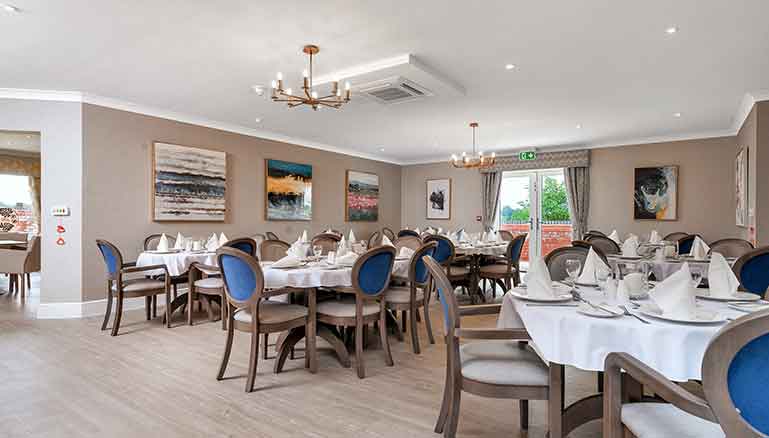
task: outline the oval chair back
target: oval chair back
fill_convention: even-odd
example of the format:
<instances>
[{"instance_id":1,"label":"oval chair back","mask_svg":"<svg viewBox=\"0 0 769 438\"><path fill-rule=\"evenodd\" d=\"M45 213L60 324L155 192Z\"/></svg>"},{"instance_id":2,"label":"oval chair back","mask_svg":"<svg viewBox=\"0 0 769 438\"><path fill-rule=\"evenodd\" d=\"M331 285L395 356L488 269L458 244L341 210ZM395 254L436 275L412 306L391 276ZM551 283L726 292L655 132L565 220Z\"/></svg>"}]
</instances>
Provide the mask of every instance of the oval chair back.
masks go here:
<instances>
[{"instance_id":1,"label":"oval chair back","mask_svg":"<svg viewBox=\"0 0 769 438\"><path fill-rule=\"evenodd\" d=\"M277 261L286 256L286 252L290 247L289 243L278 240L274 240L268 239L261 243L259 250L260 252L259 259L263 261Z\"/></svg>"},{"instance_id":2,"label":"oval chair back","mask_svg":"<svg viewBox=\"0 0 769 438\"><path fill-rule=\"evenodd\" d=\"M723 327L710 342L704 356L702 367L702 381L707 400L726 436L733 438L762 437L769 436L769 416L766 411L769 404L769 392L760 384L767 381L767 370L769 366L769 310L763 310L739 318Z\"/></svg>"},{"instance_id":3,"label":"oval chair back","mask_svg":"<svg viewBox=\"0 0 769 438\"><path fill-rule=\"evenodd\" d=\"M326 254L330 251L336 251L338 244L342 238L336 234L330 233L323 233L313 237L311 241L312 246L319 245L322 247L322 254Z\"/></svg>"},{"instance_id":4,"label":"oval chair back","mask_svg":"<svg viewBox=\"0 0 769 438\"><path fill-rule=\"evenodd\" d=\"M693 234L692 235L688 235L678 240L678 254L690 254L695 238L699 235Z\"/></svg>"},{"instance_id":5,"label":"oval chair back","mask_svg":"<svg viewBox=\"0 0 769 438\"><path fill-rule=\"evenodd\" d=\"M733 270L739 281L742 289L752 293L758 294L768 298L767 293L769 289L769 246L765 246L753 250L745 254L738 259L733 266Z\"/></svg>"},{"instance_id":6,"label":"oval chair back","mask_svg":"<svg viewBox=\"0 0 769 438\"><path fill-rule=\"evenodd\" d=\"M580 247L589 249L592 246L587 241L581 240L575 240L571 242L571 245L575 247Z\"/></svg>"},{"instance_id":7,"label":"oval chair back","mask_svg":"<svg viewBox=\"0 0 769 438\"><path fill-rule=\"evenodd\" d=\"M453 261L455 257L455 247L452 241L447 237L439 235L432 235L425 239L425 243L434 242L437 244L432 256L435 261L444 267L450 265Z\"/></svg>"},{"instance_id":8,"label":"oval chair back","mask_svg":"<svg viewBox=\"0 0 769 438\"><path fill-rule=\"evenodd\" d=\"M510 231L504 230L499 230L498 233L502 240L508 242L513 240L514 239L514 235Z\"/></svg>"},{"instance_id":9,"label":"oval chair back","mask_svg":"<svg viewBox=\"0 0 769 438\"><path fill-rule=\"evenodd\" d=\"M606 234L598 230L590 230L585 234L588 235L594 235L599 236L608 237Z\"/></svg>"},{"instance_id":10,"label":"oval chair back","mask_svg":"<svg viewBox=\"0 0 769 438\"><path fill-rule=\"evenodd\" d=\"M395 247L399 252L402 247L407 247L415 251L422 246L422 242L421 238L412 236L403 236L397 238L393 243Z\"/></svg>"},{"instance_id":11,"label":"oval chair back","mask_svg":"<svg viewBox=\"0 0 769 438\"><path fill-rule=\"evenodd\" d=\"M382 233L383 235L388 237L391 241L394 241L396 238L395 234L393 230L387 227L383 227L385 228L382 228Z\"/></svg>"},{"instance_id":12,"label":"oval chair back","mask_svg":"<svg viewBox=\"0 0 769 438\"><path fill-rule=\"evenodd\" d=\"M506 252L506 256L511 264L517 268L518 267L525 243L527 237L527 233L523 233L514 237L508 244Z\"/></svg>"},{"instance_id":13,"label":"oval chair back","mask_svg":"<svg viewBox=\"0 0 769 438\"><path fill-rule=\"evenodd\" d=\"M560 281L565 279L569 276L566 272L566 261L569 259L579 259L583 267L589 250L588 248L571 246L558 248L552 251L545 257L545 261L553 281Z\"/></svg>"},{"instance_id":14,"label":"oval chair back","mask_svg":"<svg viewBox=\"0 0 769 438\"><path fill-rule=\"evenodd\" d=\"M413 236L418 238L421 236L416 231L407 229L401 229L397 234L397 238L400 238L406 236Z\"/></svg>"},{"instance_id":15,"label":"oval chair back","mask_svg":"<svg viewBox=\"0 0 769 438\"><path fill-rule=\"evenodd\" d=\"M264 288L264 279L262 270L256 258L235 248L223 247L217 250L216 256L225 287L225 294L228 302L233 306L239 309L249 307L255 311ZM254 318L258 317L254 314Z\"/></svg>"},{"instance_id":16,"label":"oval chair back","mask_svg":"<svg viewBox=\"0 0 769 438\"><path fill-rule=\"evenodd\" d=\"M266 234L265 235L267 239L268 240L282 240L273 232L268 231L264 233Z\"/></svg>"},{"instance_id":17,"label":"oval chair back","mask_svg":"<svg viewBox=\"0 0 769 438\"><path fill-rule=\"evenodd\" d=\"M738 258L754 249L754 247L752 243L746 240L737 238L728 238L715 241L710 244L710 252L711 254L716 252L721 254L725 257L731 257Z\"/></svg>"},{"instance_id":18,"label":"oval chair back","mask_svg":"<svg viewBox=\"0 0 769 438\"><path fill-rule=\"evenodd\" d=\"M374 231L370 236L367 241L367 248L371 249L376 247L381 246L382 237L381 239L382 234L378 231Z\"/></svg>"},{"instance_id":19,"label":"oval chair back","mask_svg":"<svg viewBox=\"0 0 769 438\"><path fill-rule=\"evenodd\" d=\"M442 266L433 258L429 256L424 256L423 260L428 270L439 299L443 313L444 333L448 342L453 342L454 338L454 330L460 328L460 320L458 314L458 304L454 293L454 289L444 271Z\"/></svg>"},{"instance_id":20,"label":"oval chair back","mask_svg":"<svg viewBox=\"0 0 769 438\"><path fill-rule=\"evenodd\" d=\"M225 242L223 246L237 249L246 253L253 257L256 257L257 249L257 243L254 239L250 238L238 238Z\"/></svg>"},{"instance_id":21,"label":"oval chair back","mask_svg":"<svg viewBox=\"0 0 769 438\"><path fill-rule=\"evenodd\" d=\"M145 238L143 245L143 249L146 251L156 249L162 234L152 234ZM169 247L173 247L176 241L175 237L166 235Z\"/></svg>"},{"instance_id":22,"label":"oval chair back","mask_svg":"<svg viewBox=\"0 0 769 438\"><path fill-rule=\"evenodd\" d=\"M394 248L390 246L381 246L369 250L358 258L352 268L352 285L356 291L366 297L375 297L380 295L388 287L395 258L396 253Z\"/></svg>"},{"instance_id":23,"label":"oval chair back","mask_svg":"<svg viewBox=\"0 0 769 438\"><path fill-rule=\"evenodd\" d=\"M619 254L621 250L618 244L613 240L607 237L603 236L593 235L589 235L586 240L590 245L601 250L605 254Z\"/></svg>"},{"instance_id":24,"label":"oval chair back","mask_svg":"<svg viewBox=\"0 0 769 438\"><path fill-rule=\"evenodd\" d=\"M420 248L418 248L412 257L409 270L409 277L410 283L416 287L424 287L427 283L429 277L429 273L423 259L426 256L433 256L438 243L434 241L423 244Z\"/></svg>"},{"instance_id":25,"label":"oval chair back","mask_svg":"<svg viewBox=\"0 0 769 438\"><path fill-rule=\"evenodd\" d=\"M97 239L96 242L97 246L101 253L104 260L107 272L107 278L110 280L117 280L120 271L123 266L123 259L122 255L117 247L108 241Z\"/></svg>"},{"instance_id":26,"label":"oval chair back","mask_svg":"<svg viewBox=\"0 0 769 438\"><path fill-rule=\"evenodd\" d=\"M683 232L672 232L674 233L670 233L663 237L663 240L672 242L676 242L682 238L686 237L690 234Z\"/></svg>"}]
</instances>

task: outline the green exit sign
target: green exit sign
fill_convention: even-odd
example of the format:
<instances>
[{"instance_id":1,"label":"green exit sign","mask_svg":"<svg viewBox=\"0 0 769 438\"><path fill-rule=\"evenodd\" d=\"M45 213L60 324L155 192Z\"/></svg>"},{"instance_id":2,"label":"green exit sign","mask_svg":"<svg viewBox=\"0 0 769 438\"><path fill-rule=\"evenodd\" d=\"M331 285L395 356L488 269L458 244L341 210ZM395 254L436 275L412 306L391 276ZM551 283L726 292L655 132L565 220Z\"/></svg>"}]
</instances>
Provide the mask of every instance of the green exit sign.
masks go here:
<instances>
[{"instance_id":1,"label":"green exit sign","mask_svg":"<svg viewBox=\"0 0 769 438\"><path fill-rule=\"evenodd\" d=\"M532 161L536 160L536 152L532 151L524 151L519 153L519 160L522 161Z\"/></svg>"}]
</instances>

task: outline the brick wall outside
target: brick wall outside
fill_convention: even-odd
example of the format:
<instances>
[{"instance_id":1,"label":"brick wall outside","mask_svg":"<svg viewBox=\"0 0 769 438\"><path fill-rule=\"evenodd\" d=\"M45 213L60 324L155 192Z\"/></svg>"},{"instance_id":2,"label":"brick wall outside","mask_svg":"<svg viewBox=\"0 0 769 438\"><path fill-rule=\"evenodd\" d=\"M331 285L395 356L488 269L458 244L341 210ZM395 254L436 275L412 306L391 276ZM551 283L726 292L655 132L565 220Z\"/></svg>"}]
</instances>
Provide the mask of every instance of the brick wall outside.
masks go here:
<instances>
[{"instance_id":1,"label":"brick wall outside","mask_svg":"<svg viewBox=\"0 0 769 438\"><path fill-rule=\"evenodd\" d=\"M572 226L569 224L542 224L542 255L544 256L553 250L557 248L571 245L572 239ZM522 224L502 224L500 228L511 232L515 235L529 232L529 223ZM527 237L520 260L529 260L529 237Z\"/></svg>"}]
</instances>

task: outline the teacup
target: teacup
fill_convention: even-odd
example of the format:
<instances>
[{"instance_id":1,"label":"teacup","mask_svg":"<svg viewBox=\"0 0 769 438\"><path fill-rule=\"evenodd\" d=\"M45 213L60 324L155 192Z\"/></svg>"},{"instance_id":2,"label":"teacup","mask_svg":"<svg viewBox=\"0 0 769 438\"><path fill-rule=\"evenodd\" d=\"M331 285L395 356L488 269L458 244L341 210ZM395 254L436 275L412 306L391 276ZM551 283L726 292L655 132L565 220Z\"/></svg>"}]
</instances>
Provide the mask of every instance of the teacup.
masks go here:
<instances>
[{"instance_id":1,"label":"teacup","mask_svg":"<svg viewBox=\"0 0 769 438\"><path fill-rule=\"evenodd\" d=\"M624 276L624 282L626 285L630 294L635 295L641 294L643 291L644 281L644 277L642 273L630 273Z\"/></svg>"}]
</instances>

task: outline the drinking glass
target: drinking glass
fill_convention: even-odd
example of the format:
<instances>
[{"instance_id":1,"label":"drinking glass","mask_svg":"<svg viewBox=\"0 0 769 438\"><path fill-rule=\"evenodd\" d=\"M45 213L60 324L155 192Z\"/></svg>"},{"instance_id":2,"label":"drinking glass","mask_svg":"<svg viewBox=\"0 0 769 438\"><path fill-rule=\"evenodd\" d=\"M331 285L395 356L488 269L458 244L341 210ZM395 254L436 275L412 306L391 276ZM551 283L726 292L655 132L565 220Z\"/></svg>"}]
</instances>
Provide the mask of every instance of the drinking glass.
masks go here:
<instances>
[{"instance_id":1,"label":"drinking glass","mask_svg":"<svg viewBox=\"0 0 769 438\"><path fill-rule=\"evenodd\" d=\"M581 268L581 261L577 259L566 259L565 266L566 272L571 283L572 289L575 289L575 284L580 272Z\"/></svg>"},{"instance_id":2,"label":"drinking glass","mask_svg":"<svg viewBox=\"0 0 769 438\"><path fill-rule=\"evenodd\" d=\"M703 277L704 271L703 267L695 265L690 265L690 272L692 279L692 283L694 288L698 287Z\"/></svg>"},{"instance_id":3,"label":"drinking glass","mask_svg":"<svg viewBox=\"0 0 769 438\"><path fill-rule=\"evenodd\" d=\"M321 245L317 244L312 247L312 250L316 260L320 260L320 258L322 254L323 248Z\"/></svg>"},{"instance_id":4,"label":"drinking glass","mask_svg":"<svg viewBox=\"0 0 769 438\"><path fill-rule=\"evenodd\" d=\"M606 284L611 273L609 268L605 266L600 266L595 269L595 277L596 283L599 287L606 297Z\"/></svg>"}]
</instances>

